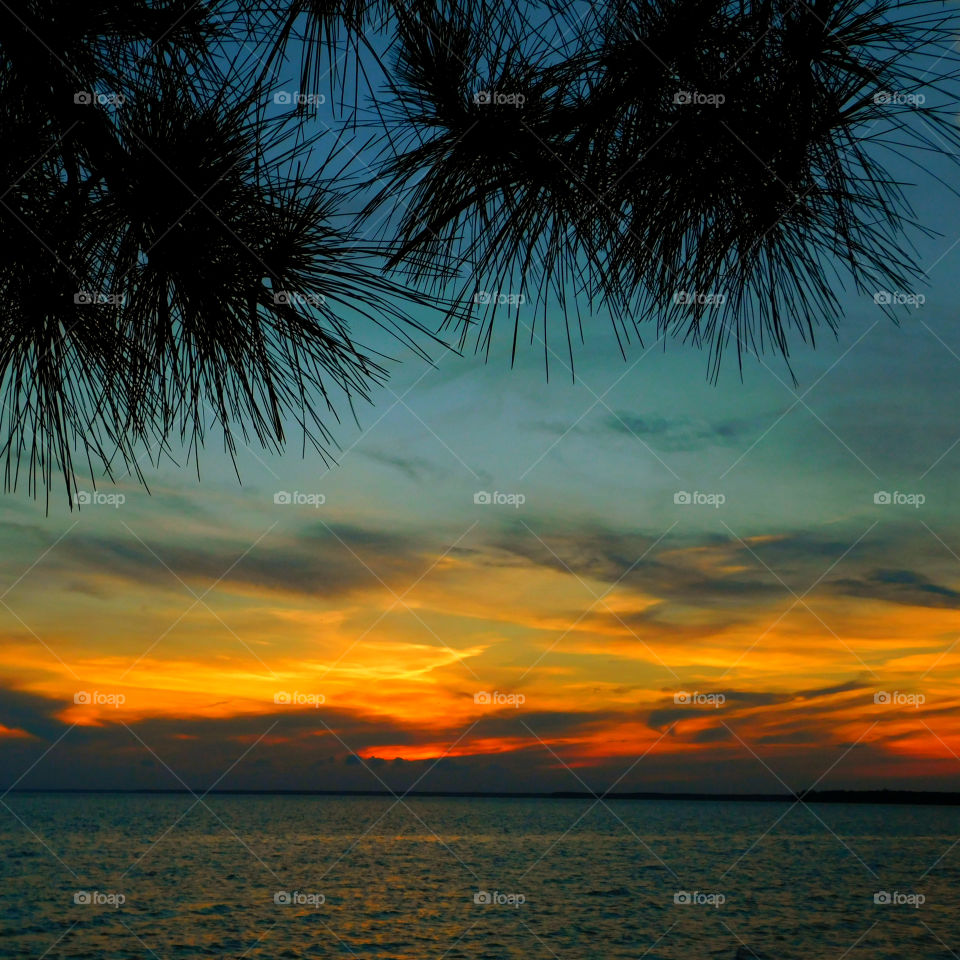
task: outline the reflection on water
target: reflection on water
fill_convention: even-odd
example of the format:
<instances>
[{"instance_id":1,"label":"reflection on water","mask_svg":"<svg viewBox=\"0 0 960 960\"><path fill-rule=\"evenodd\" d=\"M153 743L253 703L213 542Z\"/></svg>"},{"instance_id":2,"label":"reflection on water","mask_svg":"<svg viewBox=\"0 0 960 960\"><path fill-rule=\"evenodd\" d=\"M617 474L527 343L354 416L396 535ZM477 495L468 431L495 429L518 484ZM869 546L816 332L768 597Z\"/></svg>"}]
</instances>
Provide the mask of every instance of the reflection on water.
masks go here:
<instances>
[{"instance_id":1,"label":"reflection on water","mask_svg":"<svg viewBox=\"0 0 960 960\"><path fill-rule=\"evenodd\" d=\"M0 958L227 958L372 957L402 960L643 958L837 958L955 958L960 952L960 842L960 809L943 807L852 806L657 801L594 803L583 800L460 799L210 796L199 803L192 796L10 795L0 827Z\"/></svg>"}]
</instances>

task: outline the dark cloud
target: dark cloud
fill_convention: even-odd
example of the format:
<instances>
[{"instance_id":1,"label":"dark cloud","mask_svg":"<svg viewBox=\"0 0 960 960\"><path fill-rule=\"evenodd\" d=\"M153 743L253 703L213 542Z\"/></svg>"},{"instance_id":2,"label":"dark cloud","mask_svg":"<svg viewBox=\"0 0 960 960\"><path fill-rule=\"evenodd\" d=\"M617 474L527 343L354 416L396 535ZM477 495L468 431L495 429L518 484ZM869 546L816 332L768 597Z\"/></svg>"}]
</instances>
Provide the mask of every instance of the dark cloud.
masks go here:
<instances>
[{"instance_id":1,"label":"dark cloud","mask_svg":"<svg viewBox=\"0 0 960 960\"><path fill-rule=\"evenodd\" d=\"M755 692L743 691L721 690L724 695L726 702L733 704L741 703L747 706L768 706L785 702L804 695L800 693L787 694L770 692Z\"/></svg>"},{"instance_id":2,"label":"dark cloud","mask_svg":"<svg viewBox=\"0 0 960 960\"><path fill-rule=\"evenodd\" d=\"M421 483L427 480L435 480L447 474L435 464L423 457L414 457L391 454L376 450L369 450L358 448L356 452L376 463L393 468L415 483Z\"/></svg>"},{"instance_id":3,"label":"dark cloud","mask_svg":"<svg viewBox=\"0 0 960 960\"><path fill-rule=\"evenodd\" d=\"M536 711L507 708L483 717L473 729L475 736L482 738L538 737L545 740L575 735L588 735L611 724L626 721L642 722L639 711L600 710L587 712L567 711Z\"/></svg>"},{"instance_id":4,"label":"dark cloud","mask_svg":"<svg viewBox=\"0 0 960 960\"><path fill-rule=\"evenodd\" d=\"M182 789L185 784L192 789L289 790L386 790L507 791L602 790L626 773L617 790L697 790L737 792L782 791L750 749L781 745L774 767L794 790L814 782L847 747L833 742L828 724L784 715L782 726L772 730L741 713L746 706L733 704L709 713L712 723L688 733L678 724L672 737L712 748L697 754L651 751L639 764L631 753L578 763L577 734L584 736L610 722L640 721L635 712L505 712L484 717L473 729L418 730L394 720L327 709L217 718L150 718L135 722L69 728L53 717L65 704L30 694L0 689L3 723L35 732L35 740L0 738L0 789L24 775L18 788ZM890 739L856 746L819 786L833 789L908 785L921 789L950 789L960 785L955 761L947 757L939 771L931 760L929 777L918 777L913 759L884 750ZM392 756L389 745L427 741L468 746L496 736L523 738L515 751L403 761ZM800 704L811 690L794 694ZM747 746L728 732L728 725Z\"/></svg>"},{"instance_id":5,"label":"dark cloud","mask_svg":"<svg viewBox=\"0 0 960 960\"><path fill-rule=\"evenodd\" d=\"M65 708L65 703L27 692L8 688L0 688L0 725L17 730L22 730L33 736L45 740L53 740L64 731L63 723L54 716Z\"/></svg>"},{"instance_id":6,"label":"dark cloud","mask_svg":"<svg viewBox=\"0 0 960 960\"><path fill-rule=\"evenodd\" d=\"M604 422L605 428L617 434L638 437L655 448L668 452L685 452L699 450L712 445L733 445L751 441L757 434L774 420L776 415L729 418L717 421L695 420L683 417L638 416L622 410L607 417Z\"/></svg>"},{"instance_id":7,"label":"dark cloud","mask_svg":"<svg viewBox=\"0 0 960 960\"><path fill-rule=\"evenodd\" d=\"M683 416L638 415L620 409L605 416L601 423L601 429L620 435L638 438L653 447L665 452L690 452L713 446L743 445L750 442L779 416L779 411L764 415L745 417L729 417L714 421ZM555 420L538 420L531 425L535 428L559 436L575 433L595 435L597 429L590 423L576 424Z\"/></svg>"},{"instance_id":8,"label":"dark cloud","mask_svg":"<svg viewBox=\"0 0 960 960\"><path fill-rule=\"evenodd\" d=\"M862 528L840 536L834 527L829 532L793 531L740 539L736 536L712 533L670 535L658 541L658 535L593 526L534 528L536 537L524 525L507 522L489 542L487 554L477 556L477 562L499 565L526 564L634 590L664 601L640 612L620 615L619 620L634 629L668 621L679 605L710 610L731 625L742 620L742 612L764 603L792 603L810 591L838 593L911 605L960 608L960 593L916 571L892 568L820 582L832 565L857 572L867 561L874 567L878 560L906 555L924 557L922 550L917 548L915 531L896 528L864 537ZM602 603L596 607L596 616L606 616ZM944 562L940 556L930 564Z\"/></svg>"},{"instance_id":9,"label":"dark cloud","mask_svg":"<svg viewBox=\"0 0 960 960\"><path fill-rule=\"evenodd\" d=\"M715 743L719 743L734 740L733 736L728 728L722 725L713 726L704 728L696 732L691 739L693 742L702 744Z\"/></svg>"},{"instance_id":10,"label":"dark cloud","mask_svg":"<svg viewBox=\"0 0 960 960\"><path fill-rule=\"evenodd\" d=\"M810 723L811 718L822 717L826 708L821 703L815 708L806 706L810 700L838 697L845 693L867 688L864 683L857 681L849 681L828 687L784 692L776 691L745 691L729 690L704 684L702 689L696 692L723 696L720 706L696 703L676 704L671 697L664 705L649 711L646 722L651 729L661 732L683 721L703 718L732 717L754 708L780 708L790 704L790 716L797 716L797 710L805 725Z\"/></svg>"},{"instance_id":11,"label":"dark cloud","mask_svg":"<svg viewBox=\"0 0 960 960\"><path fill-rule=\"evenodd\" d=\"M650 711L647 717L647 723L650 728L658 732L662 732L673 725L681 721L695 719L712 715L716 715L716 708L710 707L672 706L659 708Z\"/></svg>"},{"instance_id":12,"label":"dark cloud","mask_svg":"<svg viewBox=\"0 0 960 960\"><path fill-rule=\"evenodd\" d=\"M806 727L789 732L778 732L759 736L753 742L760 745L809 745L830 742L830 731Z\"/></svg>"},{"instance_id":13,"label":"dark cloud","mask_svg":"<svg viewBox=\"0 0 960 960\"><path fill-rule=\"evenodd\" d=\"M797 592L805 590L823 571L822 557L840 557L851 544L832 541L811 544L802 536L775 545L777 566L766 559L773 542L746 546L734 537L712 535L661 539L638 532L627 533L604 529L553 530L535 535L519 526L505 529L490 543L494 550L486 562L493 563L524 561L529 564L629 588L670 601L705 607L722 607L791 598L782 578ZM713 562L703 563L692 551L711 551ZM640 618L657 617L656 611L645 611ZM777 573L776 577L764 566L764 562Z\"/></svg>"},{"instance_id":14,"label":"dark cloud","mask_svg":"<svg viewBox=\"0 0 960 960\"><path fill-rule=\"evenodd\" d=\"M879 600L904 605L956 609L960 608L960 591L936 583L927 577L914 571L902 569L879 569L859 578L842 578L829 581L828 586L831 590L847 595Z\"/></svg>"},{"instance_id":15,"label":"dark cloud","mask_svg":"<svg viewBox=\"0 0 960 960\"><path fill-rule=\"evenodd\" d=\"M380 776L394 789L408 789L430 768L432 777L419 788L448 790L511 789L510 777L518 789L537 790L553 779L557 788L571 786L551 773L558 761L536 738L549 742L575 735L584 735L624 716L611 710L589 713L496 711L481 717L477 723L432 731L381 716L324 708L210 718L149 717L126 725L105 718L101 726L72 726L55 717L69 705L63 701L0 688L0 724L32 733L35 739L0 738L0 791L24 774L21 788L47 789L89 787L112 789L206 789L226 771L230 771L217 785L222 789L383 789ZM395 749L427 742L461 746L496 738L521 738L530 745L508 755L494 753L421 761L396 758ZM496 762L513 772L502 784L491 783L487 769Z\"/></svg>"},{"instance_id":16,"label":"dark cloud","mask_svg":"<svg viewBox=\"0 0 960 960\"><path fill-rule=\"evenodd\" d=\"M792 593L803 594L836 562L852 574L820 584L816 589L910 604L956 608L960 603L960 593L920 573L894 568L859 574L866 556L874 567L879 559L904 555L910 534L895 530L875 535L851 550L862 530L841 537L837 532L795 531L745 539L721 533L676 534L663 538L637 530L614 530L601 525L545 525L530 517L526 526L512 517L484 530L471 542L458 543L453 552L461 559L481 566L540 567L655 597L662 603L613 618L601 603L591 616L621 622L637 632L675 622L682 626L684 608L709 609L716 624L737 625L759 605L792 602ZM273 530L251 548L258 534L210 531L196 538L181 530L177 535L143 536L146 546L125 528L97 535L78 529L63 539L44 561L46 573L59 572L64 588L104 597L105 581L120 579L141 586L184 592L178 577L198 593L216 581L220 590L261 591L309 597L341 597L384 588L403 593L449 545L452 538L438 531L387 530L361 524L330 523L308 516L302 530ZM42 543L46 538L29 528L16 534Z\"/></svg>"},{"instance_id":17,"label":"dark cloud","mask_svg":"<svg viewBox=\"0 0 960 960\"><path fill-rule=\"evenodd\" d=\"M144 586L183 592L183 581L198 593L216 581L222 591L237 588L316 597L336 597L369 590L383 590L383 584L400 593L423 572L443 544L428 544L426 538L350 525L313 523L295 534L269 534L250 549L256 537L225 536L196 544L185 537L173 543L144 538L144 543L124 531L108 536L79 533L66 537L49 563L58 564L74 585L88 584L88 592L97 591L99 579L104 575Z\"/></svg>"},{"instance_id":18,"label":"dark cloud","mask_svg":"<svg viewBox=\"0 0 960 960\"><path fill-rule=\"evenodd\" d=\"M798 694L800 698L809 700L814 698L829 697L858 690L873 689L870 685L861 681L852 680L826 687L804 691Z\"/></svg>"}]
</instances>

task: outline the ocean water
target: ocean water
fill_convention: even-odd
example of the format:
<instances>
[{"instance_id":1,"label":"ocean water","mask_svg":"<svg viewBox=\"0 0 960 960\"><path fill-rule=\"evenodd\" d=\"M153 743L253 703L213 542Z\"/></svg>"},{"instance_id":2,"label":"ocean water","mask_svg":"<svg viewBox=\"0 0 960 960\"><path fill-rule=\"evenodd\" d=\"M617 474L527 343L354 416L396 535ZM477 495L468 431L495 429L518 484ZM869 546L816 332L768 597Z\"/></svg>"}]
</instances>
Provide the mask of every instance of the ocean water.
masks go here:
<instances>
[{"instance_id":1,"label":"ocean water","mask_svg":"<svg viewBox=\"0 0 960 960\"><path fill-rule=\"evenodd\" d=\"M759 803L562 800L208 796L200 802L190 796L10 794L0 812L0 958L123 958L289 958L340 957L450 960L704 958L956 959L960 951L960 808Z\"/></svg>"}]
</instances>

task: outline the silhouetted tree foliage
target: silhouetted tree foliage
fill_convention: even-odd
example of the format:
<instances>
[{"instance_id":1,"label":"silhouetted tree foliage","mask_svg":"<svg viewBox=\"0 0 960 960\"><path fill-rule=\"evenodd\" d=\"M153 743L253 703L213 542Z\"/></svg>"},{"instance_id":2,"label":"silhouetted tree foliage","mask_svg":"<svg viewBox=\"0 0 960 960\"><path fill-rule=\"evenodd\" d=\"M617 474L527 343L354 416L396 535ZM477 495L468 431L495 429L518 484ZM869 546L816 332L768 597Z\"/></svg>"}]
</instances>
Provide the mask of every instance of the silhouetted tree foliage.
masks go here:
<instances>
[{"instance_id":1,"label":"silhouetted tree foliage","mask_svg":"<svg viewBox=\"0 0 960 960\"><path fill-rule=\"evenodd\" d=\"M508 313L515 351L522 335L552 350L551 318L560 315L568 358L593 312L609 314L622 346L649 327L707 350L714 376L725 353L789 355L792 337L812 343L818 326L837 327L838 289L909 289L920 277L910 238L923 230L893 169L955 155L960 143L952 99L958 90L957 14L931 0L608 0L602 3L514 3L509 0L298 0L274 5L245 0L25 0L0 6L2 429L6 485L48 491L62 474L72 502L78 458L91 474L142 476L139 463L185 447L194 457L212 428L234 455L238 442L280 447L291 421L323 456L335 445L329 421L386 376L386 358L357 333L374 324L423 356L431 341L490 350L496 316ZM523 294L530 307L522 312L496 293Z\"/></svg>"}]
</instances>

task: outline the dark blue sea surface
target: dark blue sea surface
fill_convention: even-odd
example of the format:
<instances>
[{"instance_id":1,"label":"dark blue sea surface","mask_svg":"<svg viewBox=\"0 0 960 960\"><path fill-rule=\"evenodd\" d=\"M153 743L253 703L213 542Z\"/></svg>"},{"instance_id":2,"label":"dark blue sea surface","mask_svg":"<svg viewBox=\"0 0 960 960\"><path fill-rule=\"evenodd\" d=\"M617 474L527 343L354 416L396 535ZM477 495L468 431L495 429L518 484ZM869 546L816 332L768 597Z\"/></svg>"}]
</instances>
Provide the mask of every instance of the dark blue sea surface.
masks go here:
<instances>
[{"instance_id":1,"label":"dark blue sea surface","mask_svg":"<svg viewBox=\"0 0 960 960\"><path fill-rule=\"evenodd\" d=\"M638 801L247 796L10 794L0 820L0 958L129 960L133 958L395 958L399 960L512 960L516 958L688 960L748 958L839 960L956 959L960 951L960 808L930 806L830 805L748 802Z\"/></svg>"}]
</instances>

